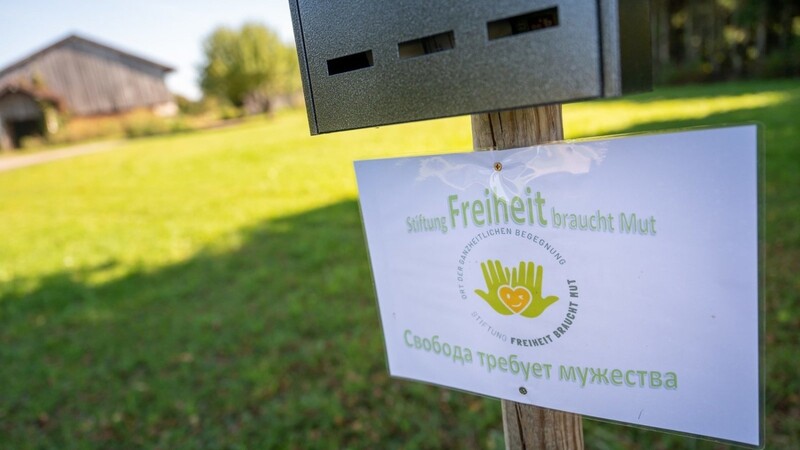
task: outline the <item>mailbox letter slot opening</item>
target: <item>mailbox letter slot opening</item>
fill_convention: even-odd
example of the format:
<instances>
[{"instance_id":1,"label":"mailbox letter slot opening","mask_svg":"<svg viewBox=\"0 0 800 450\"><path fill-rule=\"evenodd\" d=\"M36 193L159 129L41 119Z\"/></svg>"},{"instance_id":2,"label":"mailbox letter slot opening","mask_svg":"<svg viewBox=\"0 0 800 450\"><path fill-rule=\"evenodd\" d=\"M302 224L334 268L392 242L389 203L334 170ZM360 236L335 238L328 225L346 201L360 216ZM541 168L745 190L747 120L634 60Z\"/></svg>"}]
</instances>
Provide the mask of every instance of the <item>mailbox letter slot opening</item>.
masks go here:
<instances>
[{"instance_id":1,"label":"mailbox letter slot opening","mask_svg":"<svg viewBox=\"0 0 800 450\"><path fill-rule=\"evenodd\" d=\"M332 59L327 60L328 74L330 76L371 67L374 65L371 49L366 51L352 54Z\"/></svg>"},{"instance_id":2,"label":"mailbox letter slot opening","mask_svg":"<svg viewBox=\"0 0 800 450\"><path fill-rule=\"evenodd\" d=\"M441 33L403 42L398 44L398 51L400 59L410 58L438 52L453 49L455 46L455 39L453 31Z\"/></svg>"},{"instance_id":3,"label":"mailbox letter slot opening","mask_svg":"<svg viewBox=\"0 0 800 450\"><path fill-rule=\"evenodd\" d=\"M488 40L494 40L511 36L540 30L552 27L558 26L559 22L558 11L558 7L553 7L547 9L535 11L528 13L489 22L487 24Z\"/></svg>"}]
</instances>

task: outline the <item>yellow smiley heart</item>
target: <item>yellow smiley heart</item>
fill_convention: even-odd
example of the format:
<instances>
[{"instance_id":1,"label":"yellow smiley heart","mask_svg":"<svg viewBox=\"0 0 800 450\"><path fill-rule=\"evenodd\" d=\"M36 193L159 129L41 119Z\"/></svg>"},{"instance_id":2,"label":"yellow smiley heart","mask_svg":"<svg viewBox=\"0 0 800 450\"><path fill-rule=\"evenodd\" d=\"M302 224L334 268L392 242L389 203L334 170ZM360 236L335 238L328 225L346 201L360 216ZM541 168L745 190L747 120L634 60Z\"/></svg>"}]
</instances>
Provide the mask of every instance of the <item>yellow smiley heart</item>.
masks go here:
<instances>
[{"instance_id":1,"label":"yellow smiley heart","mask_svg":"<svg viewBox=\"0 0 800 450\"><path fill-rule=\"evenodd\" d=\"M510 310L516 314L526 309L531 300L532 296L529 290L524 287L519 287L513 288L506 285L500 287L498 290L499 297Z\"/></svg>"}]
</instances>

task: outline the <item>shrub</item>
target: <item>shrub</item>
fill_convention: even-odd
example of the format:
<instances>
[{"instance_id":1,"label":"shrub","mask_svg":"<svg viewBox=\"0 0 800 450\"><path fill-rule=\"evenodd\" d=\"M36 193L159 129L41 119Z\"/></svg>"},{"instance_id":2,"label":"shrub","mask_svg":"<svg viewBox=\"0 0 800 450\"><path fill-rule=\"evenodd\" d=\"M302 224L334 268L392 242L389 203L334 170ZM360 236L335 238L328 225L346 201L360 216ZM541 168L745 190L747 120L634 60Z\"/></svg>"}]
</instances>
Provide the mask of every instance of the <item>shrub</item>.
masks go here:
<instances>
[{"instance_id":1,"label":"shrub","mask_svg":"<svg viewBox=\"0 0 800 450\"><path fill-rule=\"evenodd\" d=\"M25 136L20 139L20 147L23 149L32 149L44 147L47 142L42 136L34 135Z\"/></svg>"},{"instance_id":2,"label":"shrub","mask_svg":"<svg viewBox=\"0 0 800 450\"><path fill-rule=\"evenodd\" d=\"M168 118L159 117L147 111L138 111L126 117L123 124L123 130L126 137L133 138L158 135L172 133L187 131L193 128L181 117Z\"/></svg>"}]
</instances>

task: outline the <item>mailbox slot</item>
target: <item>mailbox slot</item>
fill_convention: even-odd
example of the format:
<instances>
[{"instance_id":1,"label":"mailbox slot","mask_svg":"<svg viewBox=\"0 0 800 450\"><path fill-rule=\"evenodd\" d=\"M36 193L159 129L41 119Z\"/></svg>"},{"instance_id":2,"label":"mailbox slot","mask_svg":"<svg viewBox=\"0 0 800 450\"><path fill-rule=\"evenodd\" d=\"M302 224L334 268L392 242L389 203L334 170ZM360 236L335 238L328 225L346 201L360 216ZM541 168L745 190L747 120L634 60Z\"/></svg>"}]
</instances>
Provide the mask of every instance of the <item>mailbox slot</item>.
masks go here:
<instances>
[{"instance_id":1,"label":"mailbox slot","mask_svg":"<svg viewBox=\"0 0 800 450\"><path fill-rule=\"evenodd\" d=\"M455 40L453 31L450 31L403 42L398 44L398 53L400 58L404 59L438 52L453 49L455 46Z\"/></svg>"},{"instance_id":2,"label":"mailbox slot","mask_svg":"<svg viewBox=\"0 0 800 450\"><path fill-rule=\"evenodd\" d=\"M372 67L373 63L373 58L371 50L367 50L367 51L351 54L328 60L327 63L328 71L328 75L335 75L356 70Z\"/></svg>"},{"instance_id":3,"label":"mailbox slot","mask_svg":"<svg viewBox=\"0 0 800 450\"><path fill-rule=\"evenodd\" d=\"M539 30L556 26L558 25L558 7L553 7L547 9L492 21L487 24L487 29L488 39L492 40Z\"/></svg>"}]
</instances>

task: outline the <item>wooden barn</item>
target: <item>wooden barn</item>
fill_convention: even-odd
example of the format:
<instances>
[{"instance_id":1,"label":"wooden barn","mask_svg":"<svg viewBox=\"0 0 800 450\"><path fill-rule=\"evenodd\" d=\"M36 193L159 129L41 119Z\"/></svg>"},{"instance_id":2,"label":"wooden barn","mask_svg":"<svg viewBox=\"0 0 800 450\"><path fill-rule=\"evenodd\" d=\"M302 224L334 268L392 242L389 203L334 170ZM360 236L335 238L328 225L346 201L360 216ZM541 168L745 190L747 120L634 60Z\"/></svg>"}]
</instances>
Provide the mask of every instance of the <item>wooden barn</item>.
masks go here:
<instances>
[{"instance_id":1,"label":"wooden barn","mask_svg":"<svg viewBox=\"0 0 800 450\"><path fill-rule=\"evenodd\" d=\"M52 111L61 111L73 116L100 116L120 114L136 109L147 108L160 115L171 115L177 111L173 98L165 83L165 77L172 68L76 35L71 35L40 50L27 57L0 70L0 148L15 148L23 136L31 134L43 134L51 130L52 120L49 116Z\"/></svg>"}]
</instances>

